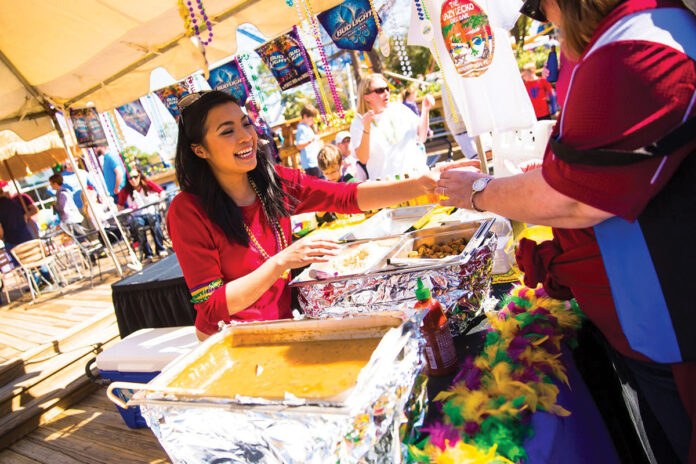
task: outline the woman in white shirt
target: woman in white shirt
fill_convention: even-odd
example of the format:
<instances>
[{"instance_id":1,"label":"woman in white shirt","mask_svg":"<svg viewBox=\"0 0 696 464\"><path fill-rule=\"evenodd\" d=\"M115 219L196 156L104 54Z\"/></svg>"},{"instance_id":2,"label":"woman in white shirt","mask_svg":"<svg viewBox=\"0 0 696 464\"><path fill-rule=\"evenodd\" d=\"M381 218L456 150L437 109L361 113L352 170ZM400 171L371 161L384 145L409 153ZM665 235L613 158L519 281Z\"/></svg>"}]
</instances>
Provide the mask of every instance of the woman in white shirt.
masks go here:
<instances>
[{"instance_id":1,"label":"woman in white shirt","mask_svg":"<svg viewBox=\"0 0 696 464\"><path fill-rule=\"evenodd\" d=\"M358 159L367 166L369 179L383 178L387 176L417 172L427 169L426 156L421 144L426 140L429 127L429 111L434 105L434 99L429 95L423 100L421 116L416 115L402 103L389 101L390 94L387 80L380 74L373 74L362 78L359 89L358 115L353 119L350 129L352 144Z\"/></svg>"}]
</instances>

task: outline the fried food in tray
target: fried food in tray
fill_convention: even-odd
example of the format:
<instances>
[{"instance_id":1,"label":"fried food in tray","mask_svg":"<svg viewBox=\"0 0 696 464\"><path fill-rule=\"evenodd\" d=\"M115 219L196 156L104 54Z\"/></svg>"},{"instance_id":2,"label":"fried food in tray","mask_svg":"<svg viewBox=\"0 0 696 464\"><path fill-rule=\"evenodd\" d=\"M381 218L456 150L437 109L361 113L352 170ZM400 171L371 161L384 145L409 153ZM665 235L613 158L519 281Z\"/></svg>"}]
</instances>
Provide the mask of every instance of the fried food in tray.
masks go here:
<instances>
[{"instance_id":1,"label":"fried food in tray","mask_svg":"<svg viewBox=\"0 0 696 464\"><path fill-rule=\"evenodd\" d=\"M424 244L420 245L417 249L408 253L408 258L414 258L437 259L444 258L448 256L459 255L466 248L467 241L464 237L452 240L443 245L435 244L430 245Z\"/></svg>"}]
</instances>

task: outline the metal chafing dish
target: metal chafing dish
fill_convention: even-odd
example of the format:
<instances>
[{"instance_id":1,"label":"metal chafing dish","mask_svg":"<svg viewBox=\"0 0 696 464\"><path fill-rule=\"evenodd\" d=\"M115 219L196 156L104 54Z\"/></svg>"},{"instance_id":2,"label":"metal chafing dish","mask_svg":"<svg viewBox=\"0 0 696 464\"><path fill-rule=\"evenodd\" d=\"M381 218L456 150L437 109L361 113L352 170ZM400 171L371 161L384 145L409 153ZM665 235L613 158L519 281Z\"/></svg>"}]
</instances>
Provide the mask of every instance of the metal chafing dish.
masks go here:
<instances>
[{"instance_id":1,"label":"metal chafing dish","mask_svg":"<svg viewBox=\"0 0 696 464\"><path fill-rule=\"evenodd\" d=\"M465 328L467 320L480 309L481 303L488 293L493 254L495 250L495 238L491 230L495 219L417 231L407 234L387 253L369 269L361 274L337 276L305 272L289 284L299 289L298 301L306 316L313 318L340 317L356 314L395 310L409 311L414 305L416 280L419 276L431 289L433 296L437 297L450 314L450 324L455 334L461 333ZM403 254L411 250L414 244L447 240L460 236L470 238L465 248L458 256L436 260L425 260L402 258Z\"/></svg>"},{"instance_id":2,"label":"metal chafing dish","mask_svg":"<svg viewBox=\"0 0 696 464\"><path fill-rule=\"evenodd\" d=\"M116 404L121 401L113 395L113 390L128 388L136 391L127 406L140 405L142 415L174 463L226 462L233 463L261 462L266 463L401 462L399 427L422 421L426 395L421 373L423 366L420 348L423 342L416 319L403 321L391 313L334 320L283 321L230 325L169 365L147 385L116 382L111 384L107 393ZM206 394L205 388L190 389L172 388L171 384L184 375L215 376L205 369L207 362L221 362L212 355L229 346L276 344L364 339L376 337L378 344L360 372L353 387L331 398L308 399L286 394L285 398L263 398L263 391L252 397L228 397Z\"/></svg>"},{"instance_id":3,"label":"metal chafing dish","mask_svg":"<svg viewBox=\"0 0 696 464\"><path fill-rule=\"evenodd\" d=\"M395 208L389 208L381 210L376 214L365 221L351 228L352 229L338 239L340 241L369 239L399 236L405 232L410 228L421 218L434 208L434 205L420 205Z\"/></svg>"}]
</instances>

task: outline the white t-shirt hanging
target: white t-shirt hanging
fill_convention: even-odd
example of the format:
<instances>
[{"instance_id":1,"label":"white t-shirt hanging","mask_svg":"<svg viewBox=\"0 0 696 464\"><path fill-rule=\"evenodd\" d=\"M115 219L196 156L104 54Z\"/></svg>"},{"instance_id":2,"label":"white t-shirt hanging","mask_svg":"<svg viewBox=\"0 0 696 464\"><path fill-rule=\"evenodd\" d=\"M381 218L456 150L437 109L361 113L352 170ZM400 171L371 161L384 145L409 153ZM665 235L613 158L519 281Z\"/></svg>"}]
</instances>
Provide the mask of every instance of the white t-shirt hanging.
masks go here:
<instances>
[{"instance_id":1,"label":"white t-shirt hanging","mask_svg":"<svg viewBox=\"0 0 696 464\"><path fill-rule=\"evenodd\" d=\"M470 135L479 135L486 132L515 130L532 127L536 120L532 105L524 86L509 42L507 30L501 27L509 25L520 6L518 1L506 0L495 0L491 2L484 0L423 0L430 16L435 43L452 96L464 119ZM422 28L416 14L416 22L412 20L408 43L423 43ZM489 15L488 4L495 4Z\"/></svg>"},{"instance_id":2,"label":"white t-shirt hanging","mask_svg":"<svg viewBox=\"0 0 696 464\"><path fill-rule=\"evenodd\" d=\"M418 172L427 169L425 153L418 141L418 133L419 117L403 104L398 102L391 102L382 113L375 115L370 130L370 155L366 165L368 173L370 179L382 178L399 174ZM356 151L362 140L364 127L360 118L356 116L353 120L350 128L352 148Z\"/></svg>"}]
</instances>

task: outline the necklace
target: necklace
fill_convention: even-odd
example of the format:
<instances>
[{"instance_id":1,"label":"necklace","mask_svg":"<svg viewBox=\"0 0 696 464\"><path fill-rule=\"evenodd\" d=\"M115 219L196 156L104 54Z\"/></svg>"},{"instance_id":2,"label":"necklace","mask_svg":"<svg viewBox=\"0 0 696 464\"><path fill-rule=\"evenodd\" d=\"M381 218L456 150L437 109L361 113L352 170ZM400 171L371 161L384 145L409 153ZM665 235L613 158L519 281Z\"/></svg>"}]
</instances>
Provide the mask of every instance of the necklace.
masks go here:
<instances>
[{"instance_id":1,"label":"necklace","mask_svg":"<svg viewBox=\"0 0 696 464\"><path fill-rule=\"evenodd\" d=\"M379 124L373 118L372 123L377 130L382 134L387 141L390 146L396 145L398 141L397 129L395 126L390 114L386 114L386 109L382 112L383 116ZM384 127L388 121L391 131L387 132Z\"/></svg>"},{"instance_id":2,"label":"necklace","mask_svg":"<svg viewBox=\"0 0 696 464\"><path fill-rule=\"evenodd\" d=\"M272 219L265 207L265 203L254 181L250 177L249 180L252 188L261 202L262 208L267 218L271 224L274 234L279 252L288 247L288 245L280 224L277 218ZM243 221L243 225L248 236L253 246L266 261L272 256L263 248L249 227ZM287 279L289 275L289 270L286 270L281 276L282 279Z\"/></svg>"}]
</instances>

